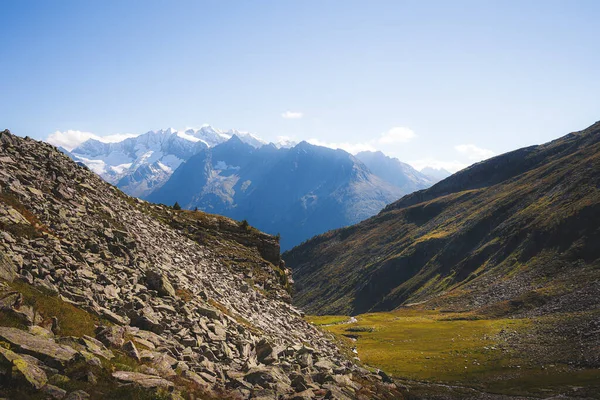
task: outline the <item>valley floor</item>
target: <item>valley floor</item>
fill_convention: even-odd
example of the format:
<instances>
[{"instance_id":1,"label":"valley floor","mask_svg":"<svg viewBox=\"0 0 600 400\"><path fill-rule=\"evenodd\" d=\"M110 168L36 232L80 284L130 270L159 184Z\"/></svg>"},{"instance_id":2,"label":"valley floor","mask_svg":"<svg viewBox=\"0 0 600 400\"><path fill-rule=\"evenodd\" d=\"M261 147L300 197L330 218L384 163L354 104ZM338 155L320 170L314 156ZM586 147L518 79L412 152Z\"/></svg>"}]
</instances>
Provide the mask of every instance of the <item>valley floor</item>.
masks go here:
<instances>
[{"instance_id":1,"label":"valley floor","mask_svg":"<svg viewBox=\"0 0 600 400\"><path fill-rule=\"evenodd\" d=\"M353 319L346 316L312 316L307 319L337 336L349 350L355 349L360 360L368 366L381 369L406 386L408 397L449 399L456 398L506 398L503 396L523 396L527 398L546 398L559 395L570 398L600 398L600 368L583 353L594 347L598 355L598 347L589 343L597 339L580 335L578 327L598 322L599 312L554 314L550 316L519 318L490 318L472 313L446 313L438 311L405 308L394 311L359 315Z\"/></svg>"}]
</instances>

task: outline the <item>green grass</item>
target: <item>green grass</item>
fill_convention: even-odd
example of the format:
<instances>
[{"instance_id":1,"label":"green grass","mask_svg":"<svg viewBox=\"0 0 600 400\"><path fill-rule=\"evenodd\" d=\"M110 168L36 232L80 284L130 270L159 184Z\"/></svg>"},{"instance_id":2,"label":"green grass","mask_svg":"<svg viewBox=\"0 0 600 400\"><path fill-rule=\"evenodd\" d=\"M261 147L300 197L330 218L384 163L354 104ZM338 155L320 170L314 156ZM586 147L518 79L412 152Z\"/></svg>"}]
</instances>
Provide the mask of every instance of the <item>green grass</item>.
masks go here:
<instances>
[{"instance_id":1,"label":"green grass","mask_svg":"<svg viewBox=\"0 0 600 400\"><path fill-rule=\"evenodd\" d=\"M361 361L368 366L382 369L394 377L407 380L441 383L471 387L494 393L541 396L571 390L571 386L594 387L600 388L600 369L582 369L578 370L558 362L551 367L541 365L532 354L516 351L503 339L503 335L516 333L528 335L533 322L528 319L485 319L472 313L442 313L435 311L402 309L398 311L358 315L358 322L350 324L334 324L347 317L335 316L306 317L312 322L335 334L348 346L357 348Z\"/></svg>"},{"instance_id":2,"label":"green grass","mask_svg":"<svg viewBox=\"0 0 600 400\"><path fill-rule=\"evenodd\" d=\"M80 337L84 335L94 336L95 326L101 322L99 318L62 300L57 296L52 294L46 293L21 281L16 280L8 284L12 287L11 288L19 292L23 295L25 303L33 307L34 311L44 319L49 319L55 316L58 320L60 329L61 336L73 336Z\"/></svg>"}]
</instances>

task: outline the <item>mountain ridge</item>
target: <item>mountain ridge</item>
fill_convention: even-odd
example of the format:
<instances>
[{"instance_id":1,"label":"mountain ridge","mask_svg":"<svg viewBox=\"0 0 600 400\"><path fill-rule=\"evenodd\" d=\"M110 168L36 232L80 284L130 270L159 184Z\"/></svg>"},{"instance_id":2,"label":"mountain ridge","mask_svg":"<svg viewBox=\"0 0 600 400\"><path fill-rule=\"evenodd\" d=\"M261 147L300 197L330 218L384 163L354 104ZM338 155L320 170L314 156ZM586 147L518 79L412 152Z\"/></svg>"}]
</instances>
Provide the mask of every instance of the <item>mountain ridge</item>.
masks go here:
<instances>
[{"instance_id":1,"label":"mountain ridge","mask_svg":"<svg viewBox=\"0 0 600 400\"><path fill-rule=\"evenodd\" d=\"M491 307L525 294L541 290L545 285L536 282L544 276L551 281L556 275L568 280L561 271L543 271L541 259L549 264L571 266L570 257L584 260L586 273L593 277L599 254L592 243L600 234L594 225L600 215L598 190L599 186L600 122L582 131L570 134L545 144L516 150L476 164L426 189L405 196L384 208L378 215L357 225L320 235L284 254L284 258L295 274L297 285L296 303L314 313L357 313L392 309L405 304L427 301L429 307L476 309L487 303ZM565 291L556 289L559 293L544 300L551 304L569 296ZM523 280L501 278L511 270ZM579 283L573 283L586 291L595 289ZM457 298L451 294L460 290L465 293ZM558 234L555 229L564 229L563 235ZM507 281L501 284L493 279Z\"/></svg>"}]
</instances>

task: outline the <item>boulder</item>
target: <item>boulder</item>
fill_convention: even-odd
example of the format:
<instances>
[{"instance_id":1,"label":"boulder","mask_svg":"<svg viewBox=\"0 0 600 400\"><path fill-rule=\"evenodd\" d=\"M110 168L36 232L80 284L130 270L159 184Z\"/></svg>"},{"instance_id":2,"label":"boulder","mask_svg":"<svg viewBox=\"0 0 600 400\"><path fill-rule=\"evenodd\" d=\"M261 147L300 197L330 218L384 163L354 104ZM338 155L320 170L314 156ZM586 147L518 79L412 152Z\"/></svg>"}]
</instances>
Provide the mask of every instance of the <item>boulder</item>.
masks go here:
<instances>
[{"instance_id":1,"label":"boulder","mask_svg":"<svg viewBox=\"0 0 600 400\"><path fill-rule=\"evenodd\" d=\"M84 345L89 352L97 356L99 356L108 360L112 359L115 355L110 350L106 348L104 344L100 341L96 339L86 335L84 335L80 340L79 338L80 343Z\"/></svg>"},{"instance_id":2,"label":"boulder","mask_svg":"<svg viewBox=\"0 0 600 400\"><path fill-rule=\"evenodd\" d=\"M138 361L141 361L141 357L139 352L137 348L134 343L135 342L129 341L124 344L122 348L125 353L133 358Z\"/></svg>"},{"instance_id":3,"label":"boulder","mask_svg":"<svg viewBox=\"0 0 600 400\"><path fill-rule=\"evenodd\" d=\"M72 392L63 400L86 400L90 398L90 395L86 392L82 390L79 390Z\"/></svg>"},{"instance_id":4,"label":"boulder","mask_svg":"<svg viewBox=\"0 0 600 400\"><path fill-rule=\"evenodd\" d=\"M67 393L65 390L58 387L50 384L46 384L43 388L42 386L41 392L45 394L48 398L58 400L64 399Z\"/></svg>"},{"instance_id":5,"label":"boulder","mask_svg":"<svg viewBox=\"0 0 600 400\"><path fill-rule=\"evenodd\" d=\"M124 340L125 328L117 326L108 326L104 327L98 327L96 330L96 338L106 346L120 347L124 344Z\"/></svg>"},{"instance_id":6,"label":"boulder","mask_svg":"<svg viewBox=\"0 0 600 400\"><path fill-rule=\"evenodd\" d=\"M33 335L27 332L14 328L4 327L0 327L0 339L9 343L23 353L31 355L41 360L52 367L62 369L76 359L78 355L77 351L70 347L58 344L51 339Z\"/></svg>"},{"instance_id":7,"label":"boulder","mask_svg":"<svg viewBox=\"0 0 600 400\"><path fill-rule=\"evenodd\" d=\"M244 377L244 380L254 385L258 385L266 389L269 385L267 385L277 381L277 375L270 369L259 367L252 368Z\"/></svg>"},{"instance_id":8,"label":"boulder","mask_svg":"<svg viewBox=\"0 0 600 400\"><path fill-rule=\"evenodd\" d=\"M1 278L9 282L11 282L16 278L17 274L17 268L13 263L4 253L0 251L0 278Z\"/></svg>"},{"instance_id":9,"label":"boulder","mask_svg":"<svg viewBox=\"0 0 600 400\"><path fill-rule=\"evenodd\" d=\"M164 331L164 327L161 323L160 317L149 305L141 309L133 311L131 317L131 325L140 328L144 330L150 331L160 335Z\"/></svg>"},{"instance_id":10,"label":"boulder","mask_svg":"<svg viewBox=\"0 0 600 400\"><path fill-rule=\"evenodd\" d=\"M258 361L264 364L271 364L277 360L277 355L274 346L265 339L263 338L257 343L256 348L256 354Z\"/></svg>"},{"instance_id":11,"label":"boulder","mask_svg":"<svg viewBox=\"0 0 600 400\"><path fill-rule=\"evenodd\" d=\"M201 315L209 318L215 320L220 320L222 316L222 313L218 310L214 308L207 305L203 306L198 306L196 310Z\"/></svg>"},{"instance_id":12,"label":"boulder","mask_svg":"<svg viewBox=\"0 0 600 400\"><path fill-rule=\"evenodd\" d=\"M175 291L173 287L169 281L164 275L152 270L146 271L146 281L148 288L152 290L156 290L160 296L168 296L175 297L176 295Z\"/></svg>"},{"instance_id":13,"label":"boulder","mask_svg":"<svg viewBox=\"0 0 600 400\"><path fill-rule=\"evenodd\" d=\"M13 352L13 351L0 347L0 360L4 365L12 367L11 370L11 377L12 379L23 383L35 389L39 390L46 384L48 380L45 372L34 363L27 358Z\"/></svg>"},{"instance_id":14,"label":"boulder","mask_svg":"<svg viewBox=\"0 0 600 400\"><path fill-rule=\"evenodd\" d=\"M173 383L169 381L158 376L144 374L136 372L124 371L116 371L111 375L116 379L122 382L135 384L145 388L154 388L161 387L165 388L174 387Z\"/></svg>"}]
</instances>

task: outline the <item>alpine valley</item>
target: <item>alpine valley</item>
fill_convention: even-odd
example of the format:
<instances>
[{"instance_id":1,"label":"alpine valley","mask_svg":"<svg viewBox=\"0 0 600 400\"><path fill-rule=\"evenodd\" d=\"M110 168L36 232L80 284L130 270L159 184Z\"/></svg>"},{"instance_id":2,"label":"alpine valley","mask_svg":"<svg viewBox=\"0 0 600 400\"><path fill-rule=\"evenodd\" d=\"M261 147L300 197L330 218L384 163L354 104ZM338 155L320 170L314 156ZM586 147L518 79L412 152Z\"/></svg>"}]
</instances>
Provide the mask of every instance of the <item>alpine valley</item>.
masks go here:
<instances>
[{"instance_id":1,"label":"alpine valley","mask_svg":"<svg viewBox=\"0 0 600 400\"><path fill-rule=\"evenodd\" d=\"M317 317L310 319L355 345L361 360L407 382L416 398L496 398L482 392L537 398L600 398L600 127L599 123L542 145L523 148L477 163L428 188L408 195L385 207L379 214L356 225L324 233L282 255L296 279L294 304Z\"/></svg>"}]
</instances>

